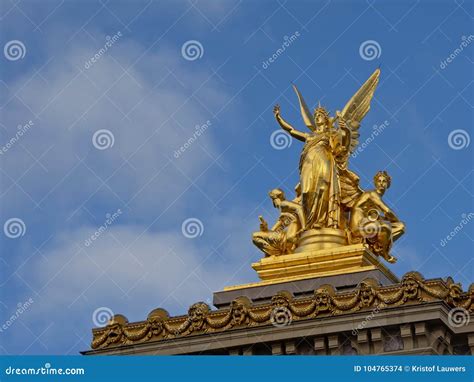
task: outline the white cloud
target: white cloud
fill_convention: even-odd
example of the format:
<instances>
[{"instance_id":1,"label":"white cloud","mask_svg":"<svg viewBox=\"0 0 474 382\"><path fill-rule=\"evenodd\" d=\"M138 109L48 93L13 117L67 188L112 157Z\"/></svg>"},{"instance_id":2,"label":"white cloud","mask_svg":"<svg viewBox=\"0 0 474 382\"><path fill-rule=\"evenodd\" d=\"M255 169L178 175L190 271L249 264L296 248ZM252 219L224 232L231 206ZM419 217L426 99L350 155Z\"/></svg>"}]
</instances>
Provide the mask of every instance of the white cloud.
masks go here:
<instances>
[{"instance_id":1,"label":"white cloud","mask_svg":"<svg viewBox=\"0 0 474 382\"><path fill-rule=\"evenodd\" d=\"M96 230L90 227L78 229L73 232L59 235L51 249L43 253L44 257L36 256L21 269L20 274L39 295L33 295L35 303L22 318L27 326L39 328L39 332L53 324L41 339L48 345L48 352L62 352L75 338L74 333L85 335L87 343L93 325L92 314L95 309L104 306L116 313L124 314L132 321L143 320L153 308L162 307L174 314L184 314L188 307L196 301L212 299L212 292L221 289L227 280L229 269L220 261L209 261L209 256L217 256L194 240L185 239L181 234L144 232L142 227L119 226L109 228L89 247L84 246L84 241ZM85 348L84 344L80 344L77 350Z\"/></svg>"},{"instance_id":2,"label":"white cloud","mask_svg":"<svg viewBox=\"0 0 474 382\"><path fill-rule=\"evenodd\" d=\"M107 182L113 191L99 196L105 201L118 198L115 203L127 202L139 192L130 207L143 216L167 206L189 183L184 174L200 174L219 151L209 129L177 160L167 166L169 158L173 159L173 153L195 132L195 126L213 118L208 110L216 110L229 96L219 88L218 83L205 72L197 69L189 70L188 63L177 52L173 52L160 45L151 52L124 36L87 71L83 65L101 46L106 37L98 35L93 48L90 42L76 43L72 49L64 52L48 52L53 59L39 75L32 71L19 78L10 88L9 96L11 100L3 111L3 123L7 129L5 137L14 136L18 125L33 119L34 125L17 144L2 156L3 168L8 175L15 180L21 177L21 185L37 203L46 197L41 206L55 197L62 199L65 214L75 209L78 202L85 200L102 184L92 171L104 180L112 176ZM94 132L100 129L109 129L113 134L116 142L112 148L103 151L95 150L91 141ZM4 197L5 205L14 212L32 207L23 203L22 195L14 185ZM144 55L141 59L130 69L130 58ZM64 193L74 194L74 198L63 198ZM41 166L28 154L26 149L39 161ZM61 192L54 187L59 183Z\"/></svg>"},{"instance_id":3,"label":"white cloud","mask_svg":"<svg viewBox=\"0 0 474 382\"><path fill-rule=\"evenodd\" d=\"M170 225L164 216L157 220L162 226L150 225L167 209L174 219L189 215L188 210L193 205L194 193L182 194L189 188L189 178L195 179L223 149L217 148L211 127L176 161L172 153L193 134L196 125L212 119L209 110L218 110L229 98L209 74L198 70L180 56L179 50L174 53L160 45L150 52L125 37L87 71L83 65L97 50L86 43L78 43L62 52L44 52L54 59L39 75L32 71L17 79L9 88L9 101L2 113L7 137L15 135L17 125L33 119L34 125L20 141L1 157L3 170L20 185L8 184L2 200L5 215L25 217L29 235L16 244L15 256L5 259L11 270L31 256L20 268L18 275L23 281L9 279L9 288L15 280L21 288L16 292L19 302L32 295L36 303L20 319L37 335L46 329L41 338L46 353L62 353L70 347L74 353L88 347L77 338L84 336L88 344L93 310L104 305L134 321L145 319L148 312L160 305L174 313L184 313L189 305L198 300L211 300L213 291L219 290L231 280L236 284L248 270L250 237L237 210L205 221L209 229L207 238L190 240L181 235L180 225ZM10 351L39 353L38 343L25 350L25 345L32 341L31 333L18 323L6 333ZM125 213L92 245L86 248L83 243L102 222L104 207L109 213L121 208ZM107 128L114 134L115 146L103 151L95 149L91 141L94 131ZM40 254L33 249L52 233L52 237ZM145 52L145 57L129 70L128 66ZM81 209L70 220L71 213L83 204L88 210ZM187 202L173 204L181 194ZM105 36L96 35L97 41L105 40ZM30 197L43 209L36 209ZM131 202L127 208L123 202Z\"/></svg>"}]
</instances>

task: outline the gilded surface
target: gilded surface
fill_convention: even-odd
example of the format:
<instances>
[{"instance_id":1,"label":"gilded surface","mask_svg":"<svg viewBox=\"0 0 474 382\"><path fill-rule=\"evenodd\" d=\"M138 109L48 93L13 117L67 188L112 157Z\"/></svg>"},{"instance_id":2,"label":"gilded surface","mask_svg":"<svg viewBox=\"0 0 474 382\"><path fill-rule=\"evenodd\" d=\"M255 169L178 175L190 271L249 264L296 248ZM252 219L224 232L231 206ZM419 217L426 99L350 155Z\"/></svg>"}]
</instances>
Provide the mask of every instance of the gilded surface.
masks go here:
<instances>
[{"instance_id":1,"label":"gilded surface","mask_svg":"<svg viewBox=\"0 0 474 382\"><path fill-rule=\"evenodd\" d=\"M304 250L317 250L360 243L368 244L372 252L391 263L395 262L396 258L389 254L392 243L404 233L404 225L381 198L390 186L391 178L386 171L380 171L374 177L374 189L369 191L361 190L359 183L359 176L348 168L350 155L358 148L360 123L370 109L370 104L379 81L380 72L378 68L347 103L342 111L337 111L333 117L325 108L320 105L311 113L298 89L294 87L299 101L302 117L309 132L303 132L296 129L282 117L279 105L275 106L274 115L280 127L297 140L304 142L299 164L299 182L296 187L296 197L287 201L282 189L275 189L270 192L274 207L280 210L281 215L270 230L267 223L260 215L260 231L253 233L253 243L268 257L285 255ZM333 230L332 235L333 241L327 238L327 229ZM308 239L312 244L307 246Z\"/></svg>"},{"instance_id":2,"label":"gilded surface","mask_svg":"<svg viewBox=\"0 0 474 382\"><path fill-rule=\"evenodd\" d=\"M223 332L241 328L272 326L272 316L276 310L281 309L290 312L292 322L330 316L342 315L365 310L382 309L405 305L414 305L443 300L449 307L465 308L471 315L474 311L474 284L464 293L461 287L450 278L446 281L438 279L426 280L417 272L411 272L404 275L400 283L388 286L380 286L375 279L365 279L351 292L337 293L331 285L321 285L311 297L295 298L288 291L282 291L273 296L270 302L265 304L254 304L246 297L237 297L231 304L229 308L212 311L206 303L198 302L190 307L186 316L170 317L164 309L159 308L152 311L145 322L129 323L123 315L115 315L106 327L93 329L92 349L98 349L158 341L208 333Z\"/></svg>"}]
</instances>

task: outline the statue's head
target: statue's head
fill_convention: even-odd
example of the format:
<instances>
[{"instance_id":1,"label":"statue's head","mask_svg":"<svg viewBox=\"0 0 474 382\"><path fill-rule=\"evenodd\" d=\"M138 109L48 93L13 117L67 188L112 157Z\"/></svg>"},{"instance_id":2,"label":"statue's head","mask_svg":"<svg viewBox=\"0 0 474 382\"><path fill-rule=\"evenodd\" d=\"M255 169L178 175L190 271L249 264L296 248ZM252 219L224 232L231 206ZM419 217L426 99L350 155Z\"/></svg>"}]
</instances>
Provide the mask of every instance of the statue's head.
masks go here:
<instances>
[{"instance_id":1,"label":"statue's head","mask_svg":"<svg viewBox=\"0 0 474 382\"><path fill-rule=\"evenodd\" d=\"M315 290L314 295L314 300L318 310L321 311L326 311L331 309L332 301L332 297L335 293L334 288L330 285L324 284L319 287L319 288Z\"/></svg>"},{"instance_id":2,"label":"statue's head","mask_svg":"<svg viewBox=\"0 0 474 382\"><path fill-rule=\"evenodd\" d=\"M251 303L247 297L242 296L238 297L231 302L231 313L233 324L238 325L245 323L247 321L248 313Z\"/></svg>"},{"instance_id":3,"label":"statue's head","mask_svg":"<svg viewBox=\"0 0 474 382\"><path fill-rule=\"evenodd\" d=\"M374 179L374 185L377 191L378 192L383 194L390 186L391 184L391 178L387 172L385 171L380 171L375 174Z\"/></svg>"},{"instance_id":4,"label":"statue's head","mask_svg":"<svg viewBox=\"0 0 474 382\"><path fill-rule=\"evenodd\" d=\"M314 120L316 124L317 130L318 132L325 131L329 128L330 124L330 117L329 113L325 108L320 105L314 110Z\"/></svg>"},{"instance_id":5,"label":"statue's head","mask_svg":"<svg viewBox=\"0 0 474 382\"><path fill-rule=\"evenodd\" d=\"M403 276L402 281L402 286L405 299L414 299L418 298L421 288L420 286L424 278L417 272L409 272Z\"/></svg>"},{"instance_id":6,"label":"statue's head","mask_svg":"<svg viewBox=\"0 0 474 382\"><path fill-rule=\"evenodd\" d=\"M360 305L364 307L366 307L370 306L375 299L376 294L375 291L378 285L377 281L369 278L364 280L360 283L359 290Z\"/></svg>"},{"instance_id":7,"label":"statue's head","mask_svg":"<svg viewBox=\"0 0 474 382\"><path fill-rule=\"evenodd\" d=\"M289 292L284 290L276 293L271 299L271 303L274 308L279 307L288 307L293 297L293 295Z\"/></svg>"},{"instance_id":8,"label":"statue's head","mask_svg":"<svg viewBox=\"0 0 474 382\"><path fill-rule=\"evenodd\" d=\"M204 324L206 316L207 316L210 310L208 305L203 302L199 302L194 304L189 308L188 313L188 318L190 323L194 330L198 330L202 328Z\"/></svg>"},{"instance_id":9,"label":"statue's head","mask_svg":"<svg viewBox=\"0 0 474 382\"><path fill-rule=\"evenodd\" d=\"M284 191L279 188L278 188L271 190L269 193L269 195L273 202L274 207L278 207L281 203L281 202L285 200L285 196Z\"/></svg>"}]
</instances>

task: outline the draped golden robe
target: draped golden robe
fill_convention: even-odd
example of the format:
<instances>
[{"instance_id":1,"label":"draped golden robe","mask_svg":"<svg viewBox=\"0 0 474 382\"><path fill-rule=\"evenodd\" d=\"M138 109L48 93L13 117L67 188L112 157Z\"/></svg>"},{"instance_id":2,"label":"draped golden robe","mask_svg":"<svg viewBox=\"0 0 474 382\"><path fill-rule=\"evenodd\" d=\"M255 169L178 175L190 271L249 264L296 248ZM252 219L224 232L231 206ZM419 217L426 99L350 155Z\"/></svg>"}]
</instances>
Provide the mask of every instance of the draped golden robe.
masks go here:
<instances>
[{"instance_id":1,"label":"draped golden robe","mask_svg":"<svg viewBox=\"0 0 474 382\"><path fill-rule=\"evenodd\" d=\"M299 167L302 196L302 203L304 214L306 218L306 229L317 228L341 228L341 208L340 204L341 196L341 191L338 176L338 168L335 157L333 153L328 135L323 133L317 133L307 137L300 159L300 163Z\"/></svg>"}]
</instances>

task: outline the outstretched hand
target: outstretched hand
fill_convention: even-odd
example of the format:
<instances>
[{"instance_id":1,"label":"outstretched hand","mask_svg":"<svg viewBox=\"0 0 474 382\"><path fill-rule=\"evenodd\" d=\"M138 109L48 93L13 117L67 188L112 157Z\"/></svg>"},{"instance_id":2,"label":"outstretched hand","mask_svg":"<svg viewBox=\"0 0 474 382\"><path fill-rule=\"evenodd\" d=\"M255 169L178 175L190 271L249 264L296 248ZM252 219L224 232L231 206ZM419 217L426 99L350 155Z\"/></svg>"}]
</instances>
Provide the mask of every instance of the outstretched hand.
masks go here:
<instances>
[{"instance_id":1,"label":"outstretched hand","mask_svg":"<svg viewBox=\"0 0 474 382\"><path fill-rule=\"evenodd\" d=\"M275 116L276 117L280 115L280 107L278 104L274 106L273 112Z\"/></svg>"}]
</instances>

